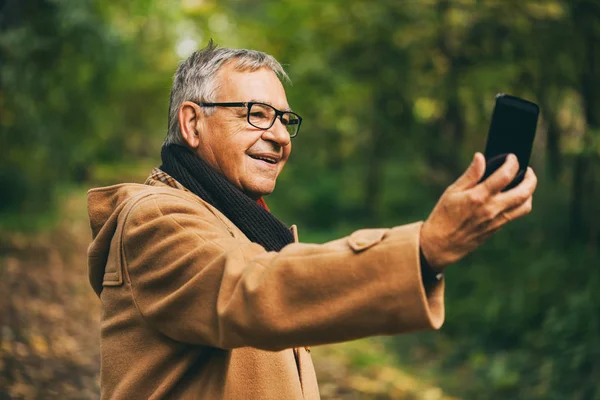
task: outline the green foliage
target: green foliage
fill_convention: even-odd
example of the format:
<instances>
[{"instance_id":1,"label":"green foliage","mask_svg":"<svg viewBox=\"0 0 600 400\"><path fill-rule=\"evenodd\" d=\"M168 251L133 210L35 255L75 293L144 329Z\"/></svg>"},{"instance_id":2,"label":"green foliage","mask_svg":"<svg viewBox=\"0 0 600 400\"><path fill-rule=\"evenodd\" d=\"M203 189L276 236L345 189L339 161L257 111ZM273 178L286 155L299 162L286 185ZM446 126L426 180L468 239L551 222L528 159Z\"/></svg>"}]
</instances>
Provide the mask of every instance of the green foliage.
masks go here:
<instances>
[{"instance_id":1,"label":"green foliage","mask_svg":"<svg viewBox=\"0 0 600 400\"><path fill-rule=\"evenodd\" d=\"M1 202L0 209L18 208L27 195L44 203L50 200L52 182L65 173L66 165L63 161L68 160L77 149L69 143L78 144L84 126L90 123L87 111L93 98L85 95L86 90L94 90L101 100L107 83L105 70L113 49L103 29L103 25L83 2L68 2L62 6L58 4L38 1L27 5L10 2L5 6L4 21L0 39L3 63L1 72L2 124L2 167L0 174L3 181L8 183L7 192L10 196ZM77 42L70 38L81 38Z\"/></svg>"},{"instance_id":2,"label":"green foliage","mask_svg":"<svg viewBox=\"0 0 600 400\"><path fill-rule=\"evenodd\" d=\"M118 7L105 7L95 1L56 1L37 0L28 2L9 1L4 5L0 30L0 57L4 61L0 66L0 140L0 175L6 195L0 198L0 212L26 211L31 212L48 211L54 196L54 185L63 182L82 181L89 177L90 168L97 160L115 160L144 152L149 139L146 131L159 125L154 112L142 116L147 109L166 109L169 81L159 64L161 53L149 48L158 44L163 52L171 42L170 36L164 37L164 32L151 26L152 20L144 18L141 24L130 20L123 26L117 26L117 14L135 12L138 5L148 6L151 2L141 1Z\"/></svg>"},{"instance_id":3,"label":"green foliage","mask_svg":"<svg viewBox=\"0 0 600 400\"><path fill-rule=\"evenodd\" d=\"M447 271L447 321L442 332L400 337L390 344L415 370L465 398L600 399L600 321L599 274L600 205L600 4L593 0L511 0L501 1L443 0L385 2L347 1L197 1L135 0L130 2L10 0L5 3L0 20L0 165L2 227L12 227L21 215L48 210L64 183L107 184L139 179L158 161L159 148L165 133L170 79L176 67L176 49L183 55L187 43L202 45L211 37L222 46L256 48L270 53L283 63L294 83L287 87L288 101L305 118L289 163L269 201L274 213L289 223L298 223L303 240L322 242L370 225L390 226L425 219L446 186L462 172L475 151L483 150L495 93L506 92L537 101L543 110L531 163L540 180L531 215L506 227L479 250ZM360 355L353 362L366 366L377 361Z\"/></svg>"}]
</instances>

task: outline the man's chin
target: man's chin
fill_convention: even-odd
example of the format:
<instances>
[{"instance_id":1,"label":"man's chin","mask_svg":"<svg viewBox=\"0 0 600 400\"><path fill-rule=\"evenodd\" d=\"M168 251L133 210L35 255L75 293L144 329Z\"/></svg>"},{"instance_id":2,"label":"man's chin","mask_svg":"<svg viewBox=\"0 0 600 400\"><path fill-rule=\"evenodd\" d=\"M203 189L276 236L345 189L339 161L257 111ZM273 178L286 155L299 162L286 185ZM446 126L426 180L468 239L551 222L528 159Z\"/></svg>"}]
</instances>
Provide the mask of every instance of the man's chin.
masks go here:
<instances>
[{"instance_id":1,"label":"man's chin","mask_svg":"<svg viewBox=\"0 0 600 400\"><path fill-rule=\"evenodd\" d=\"M245 187L244 192L250 197L255 200L257 200L262 197L270 194L274 191L275 187L275 182L270 182L265 184L259 184L249 185Z\"/></svg>"}]
</instances>

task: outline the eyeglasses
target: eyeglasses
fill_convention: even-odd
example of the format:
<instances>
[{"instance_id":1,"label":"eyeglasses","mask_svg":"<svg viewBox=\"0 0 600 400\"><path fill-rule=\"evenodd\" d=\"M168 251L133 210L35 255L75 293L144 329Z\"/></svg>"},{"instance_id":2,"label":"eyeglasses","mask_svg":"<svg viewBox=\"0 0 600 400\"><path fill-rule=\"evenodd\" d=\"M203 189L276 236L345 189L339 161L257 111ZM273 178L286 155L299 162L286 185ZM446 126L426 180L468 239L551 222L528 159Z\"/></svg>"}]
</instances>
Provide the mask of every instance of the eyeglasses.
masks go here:
<instances>
[{"instance_id":1,"label":"eyeglasses","mask_svg":"<svg viewBox=\"0 0 600 400\"><path fill-rule=\"evenodd\" d=\"M258 129L267 130L271 128L279 116L281 123L286 127L291 139L298 135L302 119L298 114L290 111L280 111L268 104L257 102L225 102L223 103L195 103L202 107L247 107L247 120L250 125Z\"/></svg>"}]
</instances>

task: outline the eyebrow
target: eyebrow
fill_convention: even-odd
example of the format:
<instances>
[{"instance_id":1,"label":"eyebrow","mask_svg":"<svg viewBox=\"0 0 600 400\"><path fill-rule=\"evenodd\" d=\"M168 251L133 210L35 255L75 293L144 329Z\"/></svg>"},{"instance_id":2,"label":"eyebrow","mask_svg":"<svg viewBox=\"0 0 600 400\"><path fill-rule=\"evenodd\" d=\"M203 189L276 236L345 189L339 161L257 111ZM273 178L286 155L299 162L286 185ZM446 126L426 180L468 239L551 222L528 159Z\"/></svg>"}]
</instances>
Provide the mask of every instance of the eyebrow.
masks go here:
<instances>
[{"instance_id":1,"label":"eyebrow","mask_svg":"<svg viewBox=\"0 0 600 400\"><path fill-rule=\"evenodd\" d=\"M256 99L252 99L248 102L263 103L269 105L275 108L276 108L271 102L263 100ZM283 109L280 111L288 112L292 112L294 111L290 108L288 107Z\"/></svg>"}]
</instances>

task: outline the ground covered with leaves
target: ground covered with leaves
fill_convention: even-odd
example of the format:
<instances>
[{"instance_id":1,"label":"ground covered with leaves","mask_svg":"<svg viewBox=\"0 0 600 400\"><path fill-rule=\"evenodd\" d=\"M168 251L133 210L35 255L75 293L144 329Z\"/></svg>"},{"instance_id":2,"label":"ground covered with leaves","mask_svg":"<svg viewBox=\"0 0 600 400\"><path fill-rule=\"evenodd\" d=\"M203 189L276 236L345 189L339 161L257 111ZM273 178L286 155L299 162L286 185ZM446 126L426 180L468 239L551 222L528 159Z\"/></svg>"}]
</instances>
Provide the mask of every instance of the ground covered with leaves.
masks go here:
<instances>
[{"instance_id":1,"label":"ground covered with leaves","mask_svg":"<svg viewBox=\"0 0 600 400\"><path fill-rule=\"evenodd\" d=\"M48 398L73 399L97 398L99 393L99 323L100 303L87 283L86 258L86 243L91 235L85 223L64 218L57 228L45 232L33 234L17 233L1 233L0 238L0 312L1 319L0 342L0 399L44 399Z\"/></svg>"}]
</instances>

